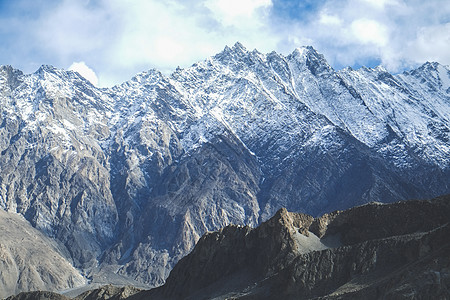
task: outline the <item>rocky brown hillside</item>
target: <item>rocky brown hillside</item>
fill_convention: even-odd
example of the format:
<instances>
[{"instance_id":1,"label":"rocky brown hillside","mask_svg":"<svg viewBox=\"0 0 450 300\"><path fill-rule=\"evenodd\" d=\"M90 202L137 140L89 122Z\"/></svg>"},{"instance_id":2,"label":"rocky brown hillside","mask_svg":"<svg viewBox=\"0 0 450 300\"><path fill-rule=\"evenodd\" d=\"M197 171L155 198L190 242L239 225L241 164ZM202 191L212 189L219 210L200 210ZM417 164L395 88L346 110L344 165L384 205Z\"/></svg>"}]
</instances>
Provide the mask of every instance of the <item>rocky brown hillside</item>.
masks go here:
<instances>
[{"instance_id":1,"label":"rocky brown hillside","mask_svg":"<svg viewBox=\"0 0 450 300\"><path fill-rule=\"evenodd\" d=\"M118 300L127 299L131 296L139 292L141 290L131 286L119 287L110 285L106 285L97 289L85 292L78 296L73 299L76 300Z\"/></svg>"},{"instance_id":2,"label":"rocky brown hillside","mask_svg":"<svg viewBox=\"0 0 450 300\"><path fill-rule=\"evenodd\" d=\"M124 299L133 300L147 299L151 300L174 299L449 299L450 292L450 195L427 201L414 200L389 204L371 203L343 211L338 211L315 218L306 214L289 212L285 209L279 210L273 217L256 228L245 226L228 226L218 231L205 234L189 255L179 261L162 287L142 292L130 287L123 288L107 286L81 294L76 300ZM30 297L36 293L23 293L8 300L35 299ZM38 299L69 299L50 294L49 298Z\"/></svg>"},{"instance_id":3,"label":"rocky brown hillside","mask_svg":"<svg viewBox=\"0 0 450 300\"><path fill-rule=\"evenodd\" d=\"M10 213L0 210L0 298L15 294L21 291L46 290L62 290L85 284L86 280L72 265L66 258L65 248L36 229L32 227L24 217L18 214Z\"/></svg>"},{"instance_id":4,"label":"rocky brown hillside","mask_svg":"<svg viewBox=\"0 0 450 300\"><path fill-rule=\"evenodd\" d=\"M304 214L292 213L282 209L272 218L255 229L238 226L228 226L219 231L204 235L191 253L175 266L164 286L150 291L137 294L130 299L343 299L448 299L450 292L450 195L429 201L413 201L388 204L371 203L344 211L338 211L315 218Z\"/></svg>"}]
</instances>

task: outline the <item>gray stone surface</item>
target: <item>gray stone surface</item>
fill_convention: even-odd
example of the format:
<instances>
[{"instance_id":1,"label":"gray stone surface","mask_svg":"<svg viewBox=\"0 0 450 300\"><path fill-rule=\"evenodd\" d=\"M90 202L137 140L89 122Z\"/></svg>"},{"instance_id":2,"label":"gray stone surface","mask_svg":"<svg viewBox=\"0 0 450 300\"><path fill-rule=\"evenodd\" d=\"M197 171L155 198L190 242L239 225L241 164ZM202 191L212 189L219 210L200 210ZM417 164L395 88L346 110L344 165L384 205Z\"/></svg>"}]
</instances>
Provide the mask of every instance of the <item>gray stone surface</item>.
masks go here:
<instances>
[{"instance_id":1,"label":"gray stone surface","mask_svg":"<svg viewBox=\"0 0 450 300\"><path fill-rule=\"evenodd\" d=\"M72 266L71 261L66 258L63 247L33 227L21 215L14 213L10 213L0 210L0 298L11 296L23 291L46 290L57 290L66 289L82 285L86 283L85 278Z\"/></svg>"},{"instance_id":2,"label":"gray stone surface","mask_svg":"<svg viewBox=\"0 0 450 300\"><path fill-rule=\"evenodd\" d=\"M7 298L7 300L67 300L71 299L56 293L43 291L35 291L33 292L24 292L17 294L19 295L12 296Z\"/></svg>"},{"instance_id":3,"label":"gray stone surface","mask_svg":"<svg viewBox=\"0 0 450 300\"><path fill-rule=\"evenodd\" d=\"M390 204L369 204L341 212L336 212L314 219L307 215L292 213L282 209L272 218L255 229L247 227L230 226L203 236L192 252L175 266L164 286L134 295L131 299L412 299L447 299L450 295L450 259L448 255L450 244L448 237L450 232L450 195L430 201L413 201ZM321 244L307 242L313 237L320 237ZM330 243L330 237L338 238L339 243ZM309 244L309 251L304 251L305 244Z\"/></svg>"},{"instance_id":4,"label":"gray stone surface","mask_svg":"<svg viewBox=\"0 0 450 300\"><path fill-rule=\"evenodd\" d=\"M8 66L0 66L0 209L22 214L33 226L65 247L63 254L92 283L134 284L138 282L149 287L163 284L176 262L190 251L203 234L230 224L255 226L268 219L280 208L316 215L373 201L391 202L402 199L423 198L449 193L450 163L450 133L449 78L449 68L436 63L427 63L416 70L393 76L381 68L336 71L311 47L299 48L287 57L276 53L262 54L237 44L212 57L167 76L153 70L139 74L127 82L109 89L96 88L76 73L43 66L33 74L25 74Z\"/></svg>"},{"instance_id":5,"label":"gray stone surface","mask_svg":"<svg viewBox=\"0 0 450 300\"><path fill-rule=\"evenodd\" d=\"M372 203L342 211L338 211L315 218L309 215L289 212L284 208L278 211L273 217L256 228L232 225L215 232L206 233L199 241L192 252L177 263L164 285L155 289L144 291L131 287L103 286L84 293L73 299L80 300L125 299L129 300L198 299L447 299L450 295L450 242L448 238L450 231L450 195L427 201L414 200L390 204ZM56 294L29 292L9 299L66 299Z\"/></svg>"}]
</instances>

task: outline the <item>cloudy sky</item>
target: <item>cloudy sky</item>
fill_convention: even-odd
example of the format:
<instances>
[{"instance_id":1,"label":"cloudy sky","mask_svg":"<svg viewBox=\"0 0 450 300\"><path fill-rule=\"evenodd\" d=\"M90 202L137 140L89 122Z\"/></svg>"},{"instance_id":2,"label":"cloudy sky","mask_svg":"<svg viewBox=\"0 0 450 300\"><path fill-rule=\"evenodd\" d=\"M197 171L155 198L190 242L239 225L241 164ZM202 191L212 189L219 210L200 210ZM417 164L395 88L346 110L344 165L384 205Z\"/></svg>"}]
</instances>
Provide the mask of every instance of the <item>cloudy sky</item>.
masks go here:
<instances>
[{"instance_id":1,"label":"cloudy sky","mask_svg":"<svg viewBox=\"0 0 450 300\"><path fill-rule=\"evenodd\" d=\"M416 66L427 61L437 61L446 65L450 64L450 1L444 0L181 0L0 0L0 65L8 64L27 73L33 72L43 64L50 64L58 68L75 69L100 86L110 86L127 80L138 72L154 68L169 73L177 67L187 67L196 62L221 51L225 45L233 45L237 40L250 50L257 49L262 52L276 51L286 55L302 45L311 45L324 55L334 68L384 65L389 71L398 72Z\"/></svg>"}]
</instances>

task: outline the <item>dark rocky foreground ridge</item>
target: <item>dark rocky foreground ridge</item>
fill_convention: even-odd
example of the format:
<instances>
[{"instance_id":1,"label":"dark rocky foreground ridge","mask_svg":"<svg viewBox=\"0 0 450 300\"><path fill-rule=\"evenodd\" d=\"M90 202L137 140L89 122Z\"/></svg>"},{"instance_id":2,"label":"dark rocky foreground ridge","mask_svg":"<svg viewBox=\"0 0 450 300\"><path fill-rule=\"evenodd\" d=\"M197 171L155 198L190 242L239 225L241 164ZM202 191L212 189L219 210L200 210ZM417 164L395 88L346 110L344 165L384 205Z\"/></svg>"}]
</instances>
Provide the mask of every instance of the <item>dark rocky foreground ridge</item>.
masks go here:
<instances>
[{"instance_id":1,"label":"dark rocky foreground ridge","mask_svg":"<svg viewBox=\"0 0 450 300\"><path fill-rule=\"evenodd\" d=\"M125 83L106 89L95 87L77 73L44 66L32 74L25 74L9 66L0 66L0 208L10 214L23 216L21 227L31 226L55 242L41 253L54 253L65 262L67 272L61 278L53 267L45 269L38 265L25 269L22 258L29 254L10 255L22 251L14 243L15 237L10 237L11 244L2 244L3 252L9 255L0 271L0 298L36 287L53 291L77 288L89 281L94 288L97 284L142 285L147 288L162 285L176 262L190 252L203 234L233 224L255 227L273 216L281 207L315 216L338 209L344 209L372 201L389 202L408 199L426 199L450 193L450 68L436 63L426 63L416 69L394 76L381 67L335 70L328 64L324 57L311 47L302 47L285 56L274 52L266 54L248 50L238 43L212 57L166 76L155 70L141 73ZM32 262L49 261L50 257Z\"/></svg>"},{"instance_id":2,"label":"dark rocky foreground ridge","mask_svg":"<svg viewBox=\"0 0 450 300\"><path fill-rule=\"evenodd\" d=\"M450 295L450 195L427 201L414 200L389 204L371 203L343 211L337 211L315 218L309 215L289 212L282 208L270 219L254 229L247 226L228 226L218 231L206 233L199 241L192 252L177 263L163 286L149 291L133 291L129 297L117 298L125 292L116 287L117 293L110 293L111 299L329 299L449 299ZM111 287L103 287L75 299L109 299L101 296L111 291ZM8 298L14 300L28 299L24 295ZM45 299L66 299L62 298L40 298Z\"/></svg>"},{"instance_id":3,"label":"dark rocky foreground ridge","mask_svg":"<svg viewBox=\"0 0 450 300\"><path fill-rule=\"evenodd\" d=\"M342 211L334 212L315 219L308 215L288 212L283 208L272 218L255 229L237 226L228 226L219 231L204 235L191 253L176 265L163 287L137 295L131 299L307 299L315 298L336 299L378 299L382 298L401 299L447 299L450 295L450 195L430 201L418 201L400 202L386 205L373 203Z\"/></svg>"},{"instance_id":4,"label":"dark rocky foreground ridge","mask_svg":"<svg viewBox=\"0 0 450 300\"><path fill-rule=\"evenodd\" d=\"M78 296L74 298L70 298L63 295L53 292L36 291L32 292L23 292L15 296L12 296L6 299L9 300L13 299L16 300L71 300L69 299L78 300L119 300L126 299L132 295L133 295L141 290L130 286L122 287L107 285L100 288L83 293Z\"/></svg>"}]
</instances>

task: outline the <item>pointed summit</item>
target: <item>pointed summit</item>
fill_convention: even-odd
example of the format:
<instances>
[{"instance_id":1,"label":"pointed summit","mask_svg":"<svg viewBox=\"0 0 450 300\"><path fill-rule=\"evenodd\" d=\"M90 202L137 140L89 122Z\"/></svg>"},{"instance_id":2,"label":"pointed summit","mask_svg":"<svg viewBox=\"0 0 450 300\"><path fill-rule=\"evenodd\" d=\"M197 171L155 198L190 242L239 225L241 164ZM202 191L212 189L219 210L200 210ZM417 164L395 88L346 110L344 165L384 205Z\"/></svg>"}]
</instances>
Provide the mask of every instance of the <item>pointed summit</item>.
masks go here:
<instances>
[{"instance_id":1,"label":"pointed summit","mask_svg":"<svg viewBox=\"0 0 450 300\"><path fill-rule=\"evenodd\" d=\"M43 64L45 65L41 65L37 71L34 73L38 74L49 73L53 73L57 70L56 69L54 66L50 65L47 65Z\"/></svg>"},{"instance_id":2,"label":"pointed summit","mask_svg":"<svg viewBox=\"0 0 450 300\"><path fill-rule=\"evenodd\" d=\"M248 55L249 51L239 42L237 42L230 48L229 46L225 46L224 50L213 57L216 59L223 62L229 62L239 60L243 57L247 55Z\"/></svg>"},{"instance_id":3,"label":"pointed summit","mask_svg":"<svg viewBox=\"0 0 450 300\"><path fill-rule=\"evenodd\" d=\"M0 65L0 71L12 71L13 69L11 65Z\"/></svg>"},{"instance_id":4,"label":"pointed summit","mask_svg":"<svg viewBox=\"0 0 450 300\"><path fill-rule=\"evenodd\" d=\"M248 52L248 51L239 41L237 42L236 42L232 48L235 52L238 51L244 53Z\"/></svg>"},{"instance_id":5,"label":"pointed summit","mask_svg":"<svg viewBox=\"0 0 450 300\"><path fill-rule=\"evenodd\" d=\"M227 44L224 48L225 49L221 52L231 52L232 50Z\"/></svg>"},{"instance_id":6,"label":"pointed summit","mask_svg":"<svg viewBox=\"0 0 450 300\"><path fill-rule=\"evenodd\" d=\"M227 54L229 55L233 53L234 54L243 54L248 53L248 51L240 42L236 42L231 48L227 45L225 46L223 51L220 53L218 54Z\"/></svg>"},{"instance_id":7,"label":"pointed summit","mask_svg":"<svg viewBox=\"0 0 450 300\"><path fill-rule=\"evenodd\" d=\"M23 72L17 69L15 69L10 65L3 65L1 66L0 67L0 82L5 82L13 89L20 85L21 81L20 76L23 75ZM1 90L1 85L0 88Z\"/></svg>"},{"instance_id":8,"label":"pointed summit","mask_svg":"<svg viewBox=\"0 0 450 300\"><path fill-rule=\"evenodd\" d=\"M324 56L317 52L317 51L314 47L310 46L303 46L295 49L291 55L295 56L310 57L312 56L317 57L322 57Z\"/></svg>"},{"instance_id":9,"label":"pointed summit","mask_svg":"<svg viewBox=\"0 0 450 300\"><path fill-rule=\"evenodd\" d=\"M446 66L441 64L437 62L427 62L422 65L416 69L409 71L405 71L401 76L412 76L420 80L421 83L428 82L432 86L437 86L441 89L446 93L450 93L450 66Z\"/></svg>"},{"instance_id":10,"label":"pointed summit","mask_svg":"<svg viewBox=\"0 0 450 300\"><path fill-rule=\"evenodd\" d=\"M143 83L146 82L147 84L151 83L155 83L164 79L165 79L165 76L158 70L153 68L143 72L136 74L130 81L139 83ZM179 70L176 71L179 72Z\"/></svg>"},{"instance_id":11,"label":"pointed summit","mask_svg":"<svg viewBox=\"0 0 450 300\"><path fill-rule=\"evenodd\" d=\"M13 74L19 75L23 75L23 72L20 70L14 68L10 65L1 65L0 68L0 74L4 74L10 76Z\"/></svg>"},{"instance_id":12,"label":"pointed summit","mask_svg":"<svg viewBox=\"0 0 450 300\"><path fill-rule=\"evenodd\" d=\"M300 47L295 49L288 57L288 59L293 59L301 64L306 64L307 68L310 70L313 75L319 75L325 73L333 72L333 68L329 65L324 56L311 46Z\"/></svg>"}]
</instances>

